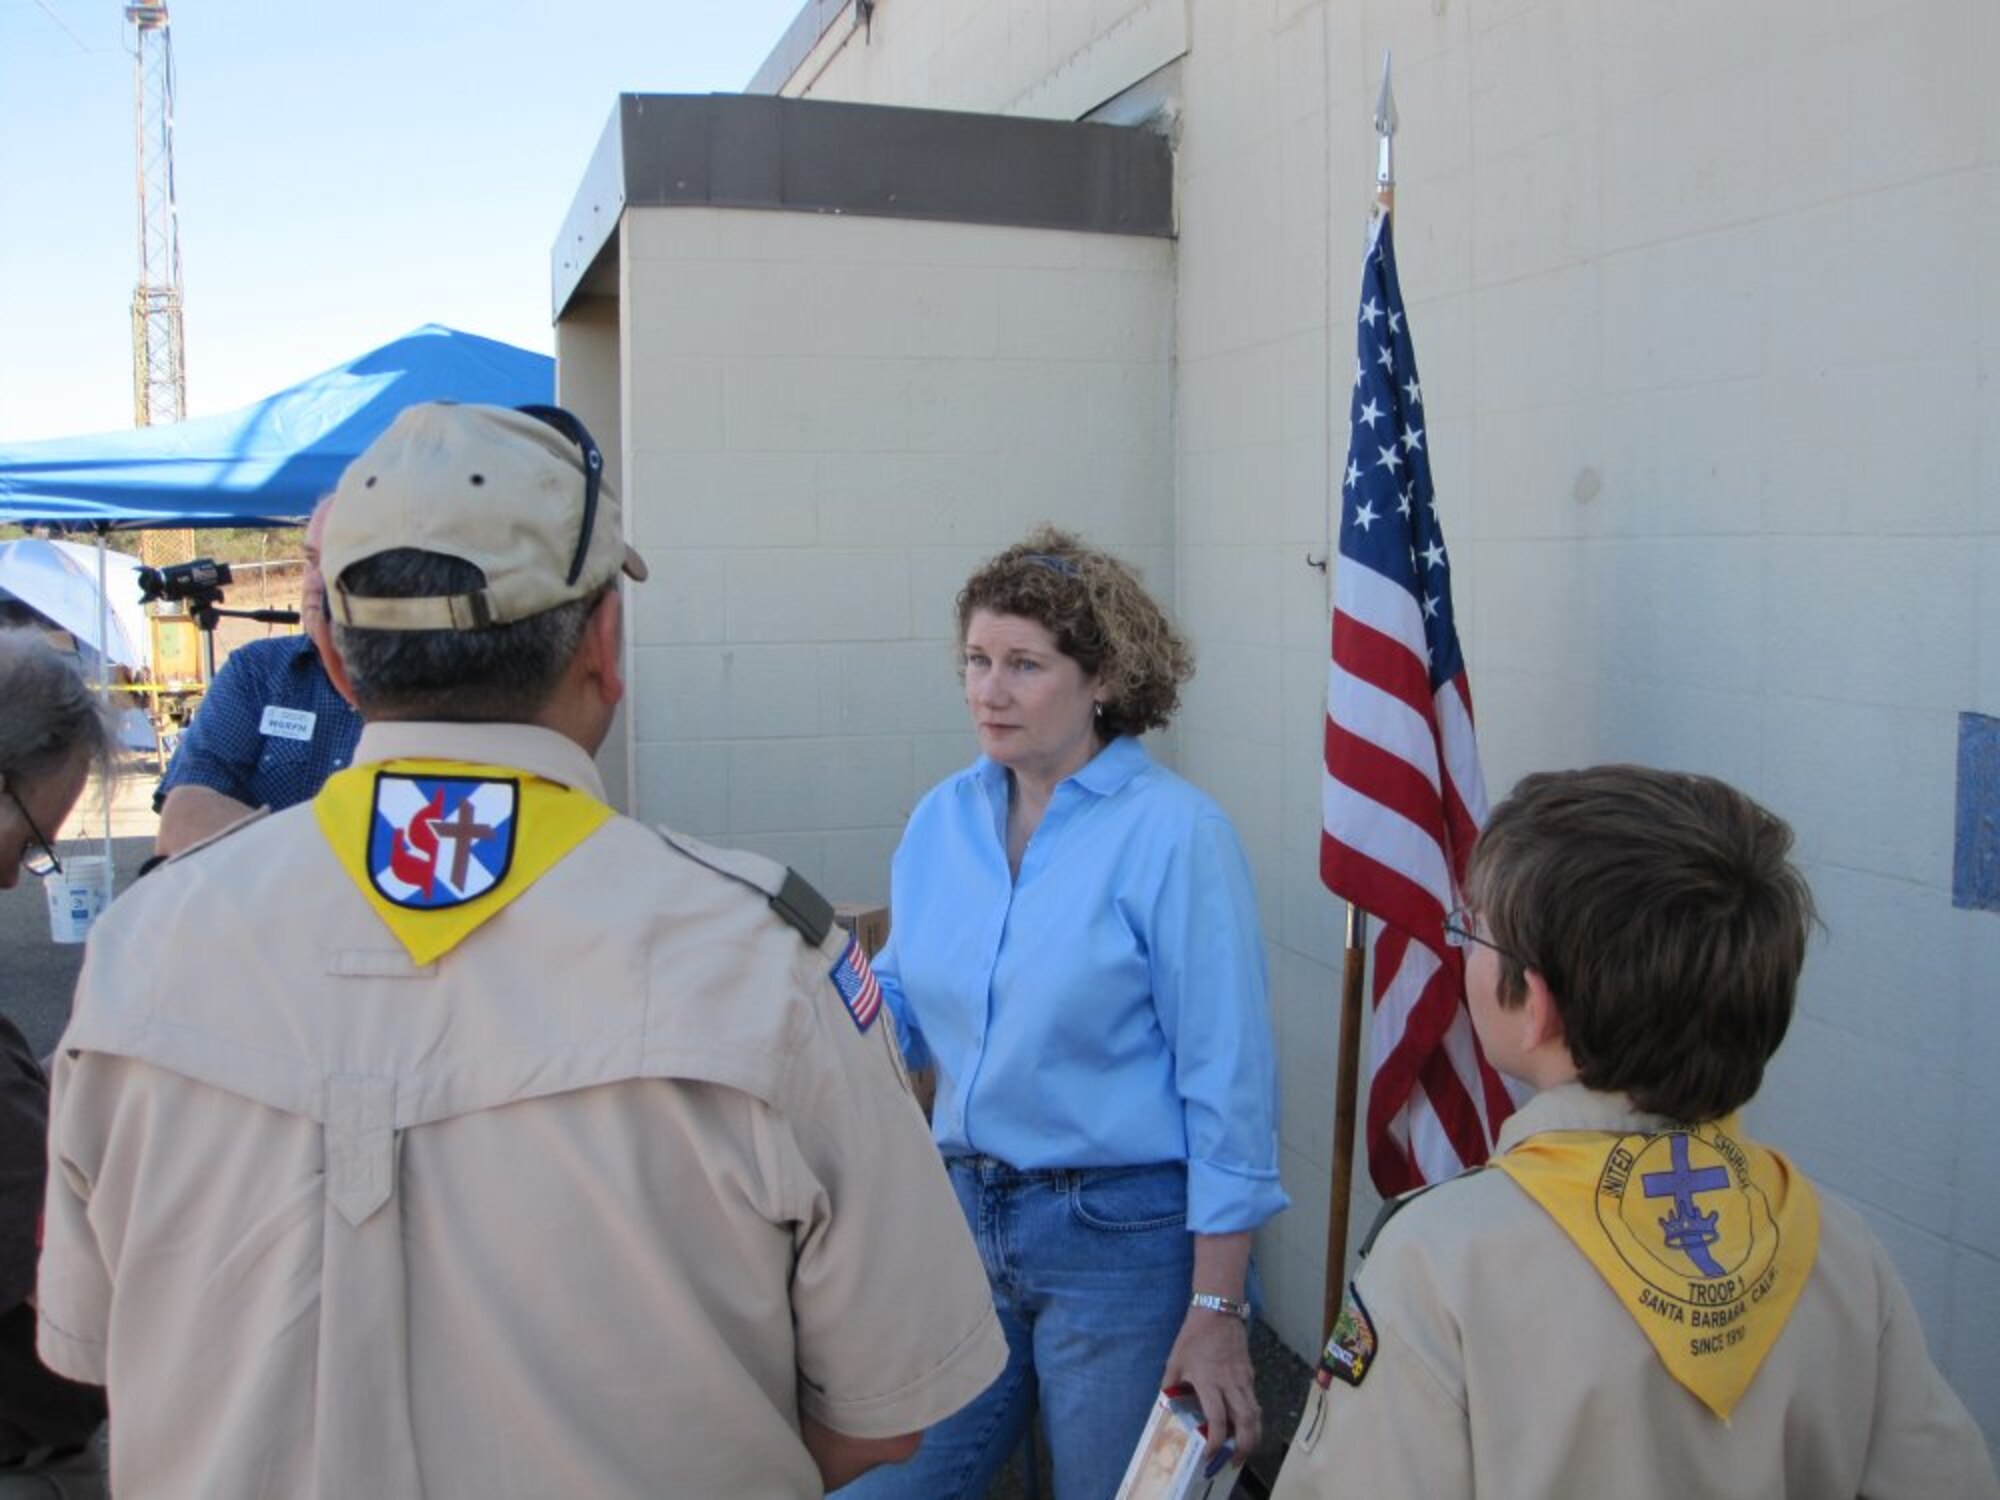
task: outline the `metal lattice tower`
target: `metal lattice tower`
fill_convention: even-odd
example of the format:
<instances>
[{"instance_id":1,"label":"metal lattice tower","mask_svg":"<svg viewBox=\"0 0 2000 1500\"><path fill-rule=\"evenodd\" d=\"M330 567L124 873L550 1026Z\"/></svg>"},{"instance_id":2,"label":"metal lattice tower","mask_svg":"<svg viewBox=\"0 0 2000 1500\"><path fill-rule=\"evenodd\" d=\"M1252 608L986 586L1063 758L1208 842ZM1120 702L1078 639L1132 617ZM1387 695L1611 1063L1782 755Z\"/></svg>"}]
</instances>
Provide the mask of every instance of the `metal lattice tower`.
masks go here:
<instances>
[{"instance_id":1,"label":"metal lattice tower","mask_svg":"<svg viewBox=\"0 0 2000 1500\"><path fill-rule=\"evenodd\" d=\"M167 4L128 3L123 12L134 28L136 159L139 202L140 278L132 298L135 422L138 427L179 421L185 415L185 369L183 340L182 281L173 162L174 74Z\"/></svg>"}]
</instances>

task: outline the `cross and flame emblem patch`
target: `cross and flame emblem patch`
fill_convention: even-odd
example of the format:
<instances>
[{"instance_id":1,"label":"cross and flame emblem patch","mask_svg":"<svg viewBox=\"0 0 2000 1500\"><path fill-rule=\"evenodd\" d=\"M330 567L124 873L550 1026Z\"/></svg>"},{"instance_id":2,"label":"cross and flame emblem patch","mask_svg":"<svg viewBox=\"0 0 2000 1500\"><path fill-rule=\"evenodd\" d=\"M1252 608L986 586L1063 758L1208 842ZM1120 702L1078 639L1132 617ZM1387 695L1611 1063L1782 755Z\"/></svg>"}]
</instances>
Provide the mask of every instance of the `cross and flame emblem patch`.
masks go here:
<instances>
[{"instance_id":1,"label":"cross and flame emblem patch","mask_svg":"<svg viewBox=\"0 0 2000 1500\"><path fill-rule=\"evenodd\" d=\"M382 773L376 779L368 845L368 867L373 888L386 900L403 908L433 910L462 905L486 893L504 880L514 855L520 787L512 780L433 777Z\"/></svg>"}]
</instances>

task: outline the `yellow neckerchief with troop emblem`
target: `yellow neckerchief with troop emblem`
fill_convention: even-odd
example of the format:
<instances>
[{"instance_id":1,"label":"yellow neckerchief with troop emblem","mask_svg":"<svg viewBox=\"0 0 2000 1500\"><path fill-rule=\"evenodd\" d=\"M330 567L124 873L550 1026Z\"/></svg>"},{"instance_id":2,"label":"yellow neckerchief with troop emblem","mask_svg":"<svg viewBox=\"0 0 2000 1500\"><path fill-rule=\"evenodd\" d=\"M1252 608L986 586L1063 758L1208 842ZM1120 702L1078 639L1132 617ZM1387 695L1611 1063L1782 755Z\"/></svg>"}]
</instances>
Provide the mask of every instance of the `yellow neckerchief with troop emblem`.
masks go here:
<instances>
[{"instance_id":1,"label":"yellow neckerchief with troop emblem","mask_svg":"<svg viewBox=\"0 0 2000 1500\"><path fill-rule=\"evenodd\" d=\"M1555 1221L1605 1279L1675 1379L1725 1421L1782 1331L1815 1260L1819 1226L1816 1196L1809 1182L1779 1153L1741 1139L1734 1114L1721 1121L1657 1132L1554 1131L1531 1136L1489 1164L1515 1180Z\"/></svg>"},{"instance_id":2,"label":"yellow neckerchief with troop emblem","mask_svg":"<svg viewBox=\"0 0 2000 1500\"><path fill-rule=\"evenodd\" d=\"M337 772L324 785L312 804L320 826L339 862L417 965L431 963L504 908L613 815L610 808L586 792L512 768L447 760L396 759Z\"/></svg>"}]
</instances>

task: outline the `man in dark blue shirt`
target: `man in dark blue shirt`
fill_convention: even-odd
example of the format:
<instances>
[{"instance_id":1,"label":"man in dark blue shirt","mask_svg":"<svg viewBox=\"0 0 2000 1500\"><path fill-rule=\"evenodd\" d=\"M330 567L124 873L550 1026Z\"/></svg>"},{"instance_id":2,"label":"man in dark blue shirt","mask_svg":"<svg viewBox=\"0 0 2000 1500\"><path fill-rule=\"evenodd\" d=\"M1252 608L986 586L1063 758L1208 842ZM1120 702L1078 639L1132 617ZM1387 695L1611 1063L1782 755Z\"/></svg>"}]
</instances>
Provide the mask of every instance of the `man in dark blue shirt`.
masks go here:
<instances>
[{"instance_id":1,"label":"man in dark blue shirt","mask_svg":"<svg viewBox=\"0 0 2000 1500\"><path fill-rule=\"evenodd\" d=\"M177 853L262 807L283 808L312 798L329 775L349 764L360 730L360 718L335 688L322 663L331 646L318 553L327 509L324 500L307 522L301 606L305 634L253 642L232 652L212 682L154 797L161 818L155 854Z\"/></svg>"}]
</instances>

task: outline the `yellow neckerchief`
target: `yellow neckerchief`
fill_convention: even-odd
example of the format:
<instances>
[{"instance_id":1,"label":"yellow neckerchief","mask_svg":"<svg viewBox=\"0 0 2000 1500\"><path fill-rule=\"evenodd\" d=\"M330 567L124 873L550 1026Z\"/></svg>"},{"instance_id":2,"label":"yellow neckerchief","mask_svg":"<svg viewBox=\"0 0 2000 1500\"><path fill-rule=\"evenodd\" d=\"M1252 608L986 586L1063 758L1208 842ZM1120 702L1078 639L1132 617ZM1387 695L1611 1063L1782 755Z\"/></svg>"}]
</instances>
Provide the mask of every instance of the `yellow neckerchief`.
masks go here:
<instances>
[{"instance_id":1,"label":"yellow neckerchief","mask_svg":"<svg viewBox=\"0 0 2000 1500\"><path fill-rule=\"evenodd\" d=\"M1739 1138L1734 1114L1720 1121L1658 1132L1558 1131L1532 1135L1489 1164L1515 1180L1555 1221L1605 1279L1675 1379L1725 1421L1782 1331L1816 1258L1819 1220L1815 1190L1782 1155Z\"/></svg>"},{"instance_id":2,"label":"yellow neckerchief","mask_svg":"<svg viewBox=\"0 0 2000 1500\"><path fill-rule=\"evenodd\" d=\"M512 768L447 760L396 759L338 772L324 784L313 804L320 827L340 863L416 964L427 964L450 950L527 889L610 817L611 809L586 792Z\"/></svg>"}]
</instances>

